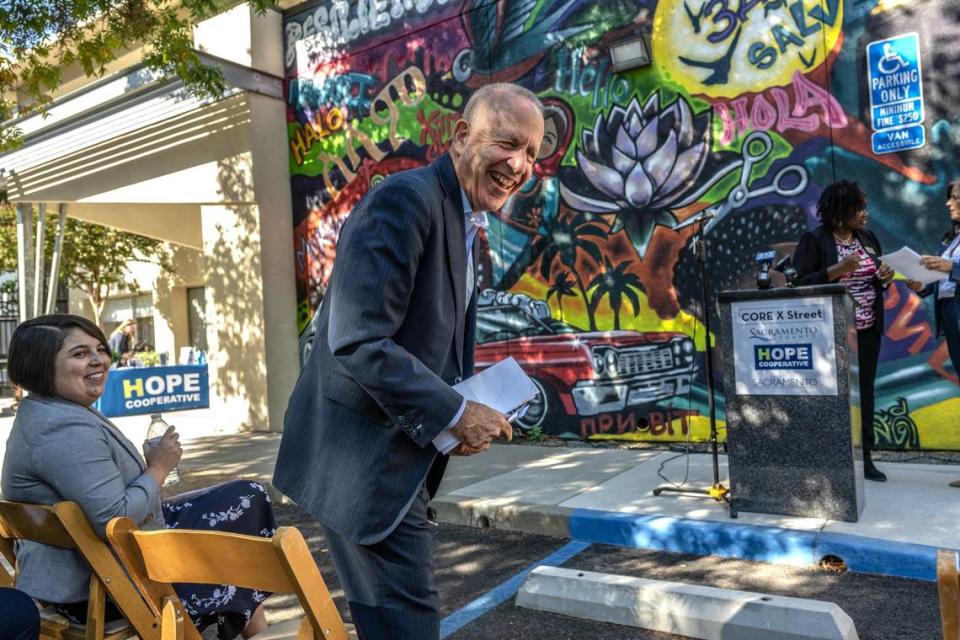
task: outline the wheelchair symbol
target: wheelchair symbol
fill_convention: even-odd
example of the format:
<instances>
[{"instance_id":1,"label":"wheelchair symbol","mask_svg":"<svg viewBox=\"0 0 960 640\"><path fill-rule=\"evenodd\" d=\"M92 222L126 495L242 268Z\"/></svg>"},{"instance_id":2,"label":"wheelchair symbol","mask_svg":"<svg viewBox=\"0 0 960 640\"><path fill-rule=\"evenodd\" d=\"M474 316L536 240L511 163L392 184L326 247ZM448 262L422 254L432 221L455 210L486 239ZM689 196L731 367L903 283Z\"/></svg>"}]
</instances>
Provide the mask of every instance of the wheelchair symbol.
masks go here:
<instances>
[{"instance_id":1,"label":"wheelchair symbol","mask_svg":"<svg viewBox=\"0 0 960 640\"><path fill-rule=\"evenodd\" d=\"M894 73L908 66L908 64L890 43L883 44L883 57L877 62L877 67L880 72L886 74Z\"/></svg>"}]
</instances>

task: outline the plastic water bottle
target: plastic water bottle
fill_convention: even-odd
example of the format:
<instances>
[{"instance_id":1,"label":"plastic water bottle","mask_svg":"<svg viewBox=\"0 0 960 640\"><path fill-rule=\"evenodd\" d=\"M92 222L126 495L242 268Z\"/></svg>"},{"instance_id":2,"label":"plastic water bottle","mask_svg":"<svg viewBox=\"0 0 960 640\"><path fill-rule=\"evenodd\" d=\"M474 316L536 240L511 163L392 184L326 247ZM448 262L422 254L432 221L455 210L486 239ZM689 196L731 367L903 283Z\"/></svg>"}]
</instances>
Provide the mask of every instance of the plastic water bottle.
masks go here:
<instances>
[{"instance_id":1,"label":"plastic water bottle","mask_svg":"<svg viewBox=\"0 0 960 640\"><path fill-rule=\"evenodd\" d=\"M163 419L161 413L153 413L151 416L151 422L148 428L146 439L148 447L156 446L161 440L163 436L170 427ZM176 465L165 479L163 486L177 485L180 481L179 465Z\"/></svg>"}]
</instances>

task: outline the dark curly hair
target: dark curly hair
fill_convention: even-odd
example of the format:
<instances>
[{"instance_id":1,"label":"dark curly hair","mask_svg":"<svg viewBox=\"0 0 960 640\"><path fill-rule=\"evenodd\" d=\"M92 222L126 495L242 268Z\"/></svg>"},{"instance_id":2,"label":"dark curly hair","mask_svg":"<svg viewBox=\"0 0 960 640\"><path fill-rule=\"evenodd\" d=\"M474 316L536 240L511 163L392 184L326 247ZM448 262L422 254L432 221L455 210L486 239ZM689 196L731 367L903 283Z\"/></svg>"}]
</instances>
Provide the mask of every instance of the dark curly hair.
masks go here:
<instances>
[{"instance_id":1,"label":"dark curly hair","mask_svg":"<svg viewBox=\"0 0 960 640\"><path fill-rule=\"evenodd\" d=\"M856 182L841 180L827 186L821 194L816 207L818 216L827 229L833 230L849 221L860 211L866 207L867 201L865 194Z\"/></svg>"}]
</instances>

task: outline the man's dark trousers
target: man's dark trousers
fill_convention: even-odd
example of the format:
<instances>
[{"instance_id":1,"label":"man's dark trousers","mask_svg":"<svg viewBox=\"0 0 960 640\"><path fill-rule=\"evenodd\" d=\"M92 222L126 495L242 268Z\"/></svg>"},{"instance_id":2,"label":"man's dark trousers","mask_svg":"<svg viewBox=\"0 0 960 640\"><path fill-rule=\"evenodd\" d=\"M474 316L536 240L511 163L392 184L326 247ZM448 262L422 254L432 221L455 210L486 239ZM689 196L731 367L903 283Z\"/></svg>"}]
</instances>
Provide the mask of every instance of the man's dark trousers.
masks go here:
<instances>
[{"instance_id":1,"label":"man's dark trousers","mask_svg":"<svg viewBox=\"0 0 960 640\"><path fill-rule=\"evenodd\" d=\"M427 517L428 493L422 486L407 513L393 532L380 542L370 545L362 545L349 541L327 527L323 527L327 542L338 576L346 594L354 624L361 640L435 640L439 638L438 599L433 562L433 538Z\"/></svg>"},{"instance_id":2,"label":"man's dark trousers","mask_svg":"<svg viewBox=\"0 0 960 640\"><path fill-rule=\"evenodd\" d=\"M12 588L0 588L0 640L35 640L39 637L40 627L40 617L36 606L32 599L25 593Z\"/></svg>"}]
</instances>

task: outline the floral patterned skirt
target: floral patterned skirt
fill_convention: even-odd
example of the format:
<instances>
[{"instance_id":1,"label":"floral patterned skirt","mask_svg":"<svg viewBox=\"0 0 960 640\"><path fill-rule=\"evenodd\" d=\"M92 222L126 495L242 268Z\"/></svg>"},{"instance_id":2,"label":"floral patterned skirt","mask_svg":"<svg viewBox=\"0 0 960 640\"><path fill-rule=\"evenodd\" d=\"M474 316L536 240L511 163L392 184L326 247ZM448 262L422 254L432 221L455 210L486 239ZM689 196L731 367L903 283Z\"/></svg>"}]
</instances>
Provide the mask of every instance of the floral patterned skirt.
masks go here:
<instances>
[{"instance_id":1,"label":"floral patterned skirt","mask_svg":"<svg viewBox=\"0 0 960 640\"><path fill-rule=\"evenodd\" d=\"M269 497L263 485L253 481L237 480L175 496L162 504L166 528L212 530L269 537L274 534L276 524ZM269 594L253 590L227 585L174 584L174 588L195 625L201 630L214 623L218 624L218 638L228 640L237 637L249 621L252 614Z\"/></svg>"},{"instance_id":2,"label":"floral patterned skirt","mask_svg":"<svg viewBox=\"0 0 960 640\"><path fill-rule=\"evenodd\" d=\"M269 497L263 485L253 481L237 480L178 495L162 504L166 528L214 530L267 537L274 535L276 524ZM174 584L174 588L195 625L201 631L216 622L219 640L231 640L241 634L256 608L271 594L228 585ZM87 601L72 603L51 603L59 613L75 623L83 624L86 618ZM112 601L106 603L105 619L109 622L123 617Z\"/></svg>"}]
</instances>

